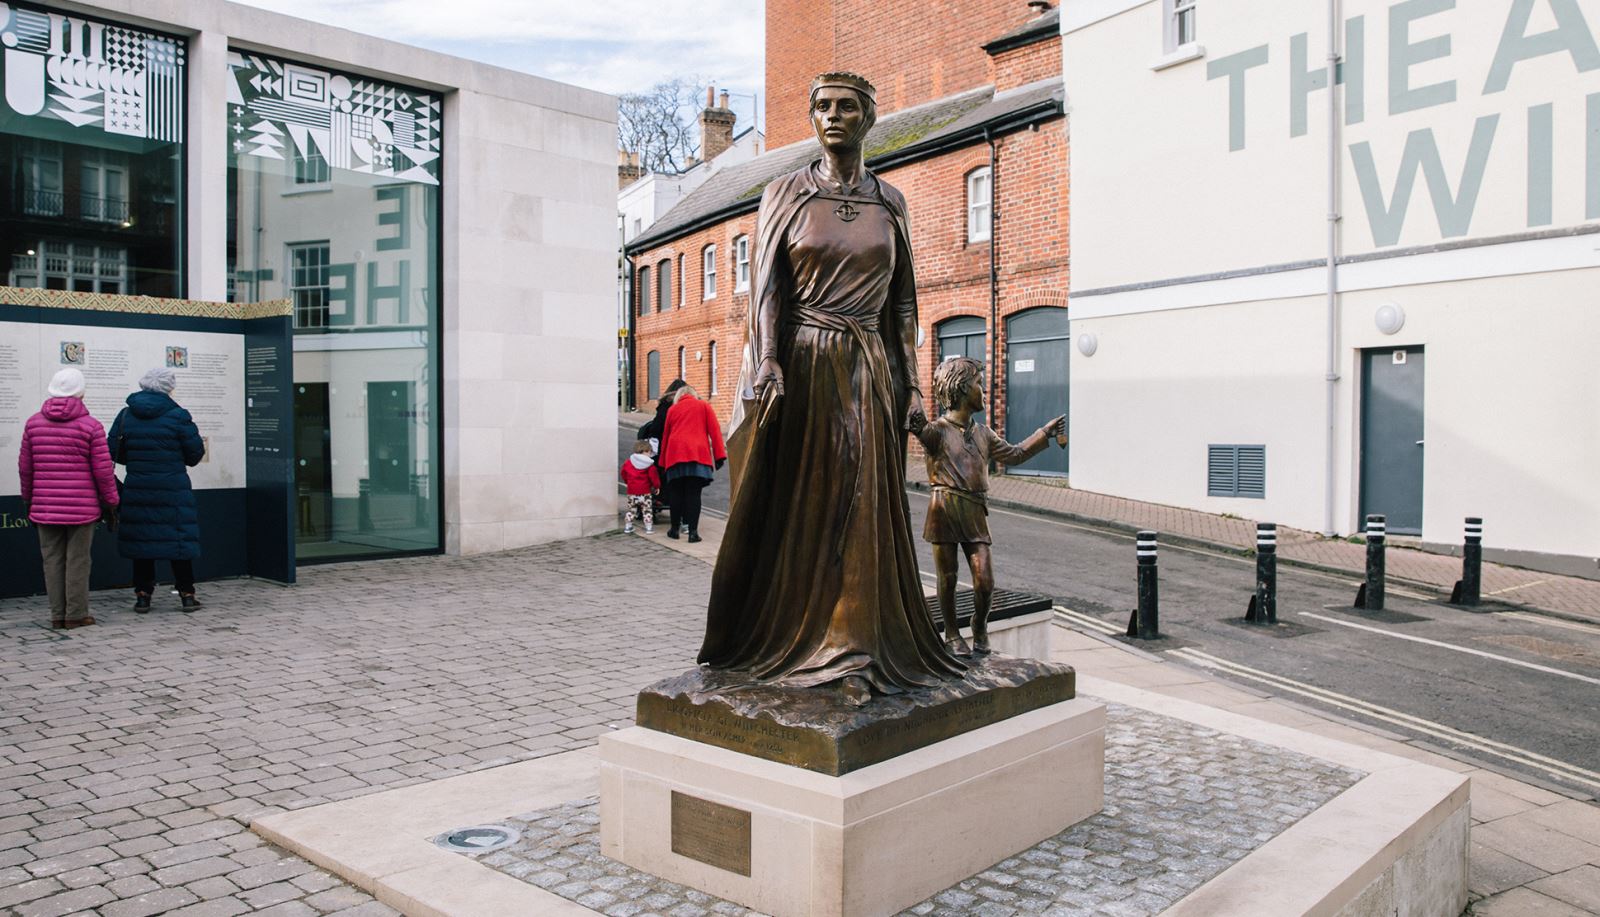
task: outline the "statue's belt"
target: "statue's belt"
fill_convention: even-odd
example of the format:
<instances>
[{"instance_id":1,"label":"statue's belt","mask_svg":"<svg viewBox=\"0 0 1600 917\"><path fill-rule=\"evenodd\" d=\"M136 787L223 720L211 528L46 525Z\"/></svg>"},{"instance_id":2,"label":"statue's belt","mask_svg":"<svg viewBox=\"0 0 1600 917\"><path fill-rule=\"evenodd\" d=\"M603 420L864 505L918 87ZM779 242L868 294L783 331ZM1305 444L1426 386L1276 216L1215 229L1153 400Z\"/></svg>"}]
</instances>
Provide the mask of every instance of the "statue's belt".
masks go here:
<instances>
[{"instance_id":1,"label":"statue's belt","mask_svg":"<svg viewBox=\"0 0 1600 917\"><path fill-rule=\"evenodd\" d=\"M987 509L987 493L973 491L949 485L935 483L931 485L931 490L935 493L942 493L973 501Z\"/></svg>"},{"instance_id":2,"label":"statue's belt","mask_svg":"<svg viewBox=\"0 0 1600 917\"><path fill-rule=\"evenodd\" d=\"M791 324L850 334L855 337L865 346L866 335L878 333L879 328L878 315L860 317L843 315L805 306L795 306L788 319Z\"/></svg>"}]
</instances>

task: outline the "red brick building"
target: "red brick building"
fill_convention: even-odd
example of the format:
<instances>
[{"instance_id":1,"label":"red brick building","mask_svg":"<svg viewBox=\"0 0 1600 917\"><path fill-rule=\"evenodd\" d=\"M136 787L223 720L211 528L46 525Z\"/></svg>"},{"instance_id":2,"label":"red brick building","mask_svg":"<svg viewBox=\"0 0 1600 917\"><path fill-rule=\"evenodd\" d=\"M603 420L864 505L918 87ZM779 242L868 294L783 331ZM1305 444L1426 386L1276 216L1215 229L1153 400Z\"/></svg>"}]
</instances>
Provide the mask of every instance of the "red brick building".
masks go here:
<instances>
[{"instance_id":1,"label":"red brick building","mask_svg":"<svg viewBox=\"0 0 1600 917\"><path fill-rule=\"evenodd\" d=\"M1012 0L951 0L956 10L928 16L919 0L767 0L769 153L715 175L625 247L633 278L634 404L649 405L672 378L683 377L708 397L723 419L731 413L749 304L750 258L761 191L769 181L819 157L807 116L809 80L819 72L840 69L863 73L879 87L879 119L865 143L868 166L904 193L909 203L919 298L919 363L931 411L931 369L939 359L965 354L1003 368L992 381L992 426L1016 439L1067 408L1068 127L1063 108L1058 10ZM1022 470L1064 474L1065 453L1052 449Z\"/></svg>"}]
</instances>

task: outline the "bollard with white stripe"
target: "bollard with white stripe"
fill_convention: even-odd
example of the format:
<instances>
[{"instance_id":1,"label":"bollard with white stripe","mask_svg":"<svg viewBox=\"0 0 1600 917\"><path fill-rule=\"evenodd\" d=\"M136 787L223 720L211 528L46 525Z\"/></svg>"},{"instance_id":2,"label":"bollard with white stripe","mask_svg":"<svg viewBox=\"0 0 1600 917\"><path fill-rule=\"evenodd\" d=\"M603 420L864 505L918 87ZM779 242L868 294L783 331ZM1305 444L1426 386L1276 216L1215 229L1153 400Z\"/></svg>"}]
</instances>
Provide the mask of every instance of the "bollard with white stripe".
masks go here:
<instances>
[{"instance_id":1,"label":"bollard with white stripe","mask_svg":"<svg viewBox=\"0 0 1600 917\"><path fill-rule=\"evenodd\" d=\"M1385 592L1385 567L1386 517L1381 514L1369 514L1366 518L1366 579L1358 591L1354 606L1371 611L1380 611L1384 608Z\"/></svg>"},{"instance_id":2,"label":"bollard with white stripe","mask_svg":"<svg viewBox=\"0 0 1600 917\"><path fill-rule=\"evenodd\" d=\"M1482 550L1482 517L1466 517L1464 529L1463 562L1463 578L1456 583L1449 603L1465 606L1477 606L1480 602Z\"/></svg>"},{"instance_id":3,"label":"bollard with white stripe","mask_svg":"<svg viewBox=\"0 0 1600 917\"><path fill-rule=\"evenodd\" d=\"M1136 536L1137 580L1138 603L1130 620L1126 636L1148 640L1159 638L1158 598L1157 533L1153 531L1139 531Z\"/></svg>"},{"instance_id":4,"label":"bollard with white stripe","mask_svg":"<svg viewBox=\"0 0 1600 917\"><path fill-rule=\"evenodd\" d=\"M1276 594L1276 560L1277 532L1275 523L1257 523L1256 563L1256 578L1255 591L1247 607L1246 620L1257 624L1273 624L1277 622Z\"/></svg>"}]
</instances>

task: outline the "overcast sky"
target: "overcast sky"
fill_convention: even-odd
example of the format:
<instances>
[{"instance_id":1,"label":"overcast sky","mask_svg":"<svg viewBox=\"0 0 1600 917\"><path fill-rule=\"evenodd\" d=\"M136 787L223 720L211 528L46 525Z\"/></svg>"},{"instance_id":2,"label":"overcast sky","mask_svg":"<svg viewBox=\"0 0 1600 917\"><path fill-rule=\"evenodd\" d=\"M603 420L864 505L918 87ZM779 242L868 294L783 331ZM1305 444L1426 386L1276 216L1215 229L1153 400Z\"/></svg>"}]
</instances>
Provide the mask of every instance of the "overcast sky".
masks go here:
<instances>
[{"instance_id":1,"label":"overcast sky","mask_svg":"<svg viewBox=\"0 0 1600 917\"><path fill-rule=\"evenodd\" d=\"M747 125L763 76L764 27L761 0L242 0L256 6L611 93L645 89L659 81L684 76L712 82L732 92L731 105L739 115L738 130Z\"/></svg>"}]
</instances>

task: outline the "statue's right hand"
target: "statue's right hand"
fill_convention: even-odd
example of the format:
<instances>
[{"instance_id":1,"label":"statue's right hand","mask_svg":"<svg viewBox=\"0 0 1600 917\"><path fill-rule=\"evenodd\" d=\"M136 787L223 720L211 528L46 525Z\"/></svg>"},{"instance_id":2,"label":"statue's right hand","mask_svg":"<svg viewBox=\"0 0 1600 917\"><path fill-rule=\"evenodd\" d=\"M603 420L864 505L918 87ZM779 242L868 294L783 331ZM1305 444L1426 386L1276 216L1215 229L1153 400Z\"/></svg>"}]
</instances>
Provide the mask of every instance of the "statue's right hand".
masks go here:
<instances>
[{"instance_id":1,"label":"statue's right hand","mask_svg":"<svg viewBox=\"0 0 1600 917\"><path fill-rule=\"evenodd\" d=\"M765 398L769 387L775 395L781 397L784 392L783 372L775 359L770 357L762 360L759 366L753 386L757 398Z\"/></svg>"}]
</instances>

